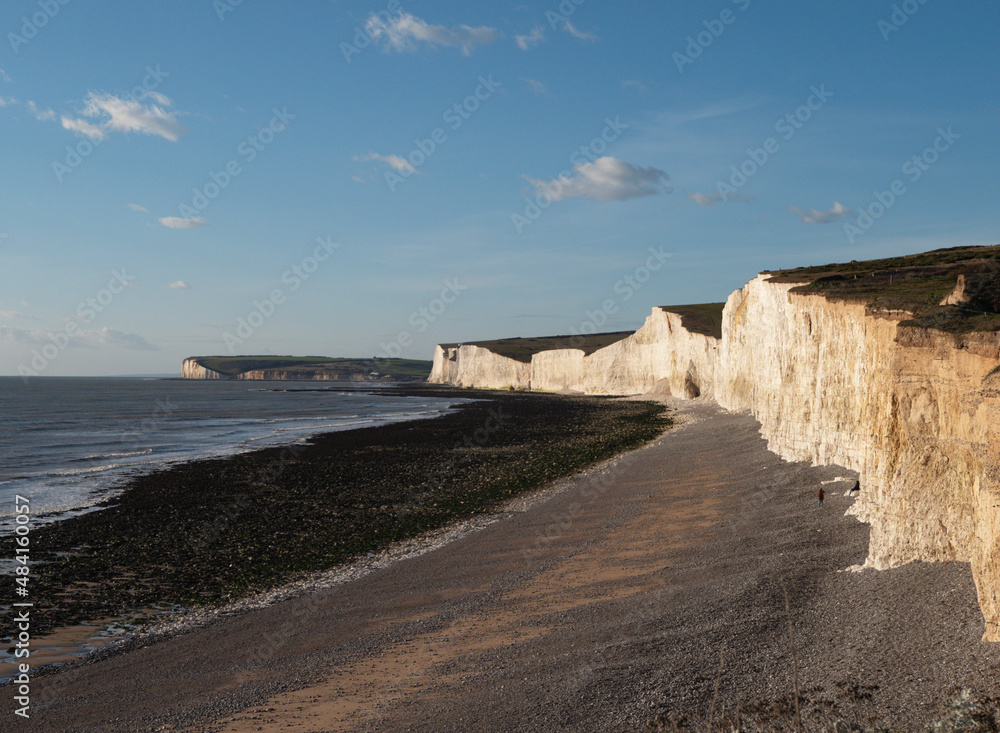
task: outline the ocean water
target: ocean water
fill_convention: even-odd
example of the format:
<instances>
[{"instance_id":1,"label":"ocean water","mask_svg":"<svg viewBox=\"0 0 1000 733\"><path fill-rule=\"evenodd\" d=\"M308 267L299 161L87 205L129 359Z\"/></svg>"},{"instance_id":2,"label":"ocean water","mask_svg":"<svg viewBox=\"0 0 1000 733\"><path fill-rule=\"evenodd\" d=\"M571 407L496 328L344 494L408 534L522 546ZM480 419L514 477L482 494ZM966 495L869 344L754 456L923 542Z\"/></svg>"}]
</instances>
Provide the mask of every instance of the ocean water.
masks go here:
<instances>
[{"instance_id":1,"label":"ocean water","mask_svg":"<svg viewBox=\"0 0 1000 733\"><path fill-rule=\"evenodd\" d=\"M463 399L368 395L372 386L364 383L250 382L139 379L55 378L21 379L0 377L0 535L12 530L16 494L29 498L33 523L50 521L93 509L93 505L118 491L129 477L175 463L301 441L319 433L436 416Z\"/></svg>"}]
</instances>

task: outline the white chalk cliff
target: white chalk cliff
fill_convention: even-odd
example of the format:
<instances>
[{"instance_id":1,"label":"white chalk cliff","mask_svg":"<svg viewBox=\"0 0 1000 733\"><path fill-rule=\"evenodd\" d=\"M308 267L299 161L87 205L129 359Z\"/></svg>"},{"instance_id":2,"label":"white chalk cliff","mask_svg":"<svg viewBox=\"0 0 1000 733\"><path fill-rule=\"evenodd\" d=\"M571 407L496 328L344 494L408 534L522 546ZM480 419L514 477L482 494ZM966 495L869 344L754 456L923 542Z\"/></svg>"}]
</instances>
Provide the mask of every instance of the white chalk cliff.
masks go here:
<instances>
[{"instance_id":1,"label":"white chalk cliff","mask_svg":"<svg viewBox=\"0 0 1000 733\"><path fill-rule=\"evenodd\" d=\"M1000 641L1000 377L1000 335L994 333L953 334L899 323L912 314L874 310L864 305L791 291L795 284L774 282L762 274L731 295L723 312L722 340L685 330L678 315L656 308L634 335L585 356L583 350L567 349L537 353L525 364L472 345L436 349L430 381L468 387L576 391L594 394L642 394L665 387L676 397L712 396L725 409L753 413L771 450L787 459L839 465L859 472L863 490L850 512L872 526L867 568L887 569L913 561L970 561L986 626L984 641ZM960 300L965 283L961 279L951 300Z\"/></svg>"},{"instance_id":2,"label":"white chalk cliff","mask_svg":"<svg viewBox=\"0 0 1000 733\"><path fill-rule=\"evenodd\" d=\"M214 380L227 378L220 373L203 367L195 358L186 358L182 364L182 378L187 379Z\"/></svg>"},{"instance_id":3,"label":"white chalk cliff","mask_svg":"<svg viewBox=\"0 0 1000 733\"><path fill-rule=\"evenodd\" d=\"M470 344L436 348L430 382L491 389L530 389L550 391L570 390L592 394L644 394L664 379L672 394L694 397L711 391L717 359L718 339L692 332L682 327L681 316L656 308L638 331L624 339L586 355L583 349L566 348L535 353L528 364L498 355L482 347Z\"/></svg>"}]
</instances>

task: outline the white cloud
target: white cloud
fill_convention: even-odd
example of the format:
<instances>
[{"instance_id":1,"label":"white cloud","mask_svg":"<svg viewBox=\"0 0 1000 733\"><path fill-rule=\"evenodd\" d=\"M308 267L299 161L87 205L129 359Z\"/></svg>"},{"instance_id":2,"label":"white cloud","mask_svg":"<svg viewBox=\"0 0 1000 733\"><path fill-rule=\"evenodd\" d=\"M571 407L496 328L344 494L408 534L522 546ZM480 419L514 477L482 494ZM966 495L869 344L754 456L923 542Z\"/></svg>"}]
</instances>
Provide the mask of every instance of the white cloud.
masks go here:
<instances>
[{"instance_id":1,"label":"white cloud","mask_svg":"<svg viewBox=\"0 0 1000 733\"><path fill-rule=\"evenodd\" d=\"M131 203L127 205L131 210L149 213L147 209L140 205Z\"/></svg>"},{"instance_id":2,"label":"white cloud","mask_svg":"<svg viewBox=\"0 0 1000 733\"><path fill-rule=\"evenodd\" d=\"M182 280L179 280L164 287L168 289L181 290L189 290L193 288Z\"/></svg>"},{"instance_id":3,"label":"white cloud","mask_svg":"<svg viewBox=\"0 0 1000 733\"><path fill-rule=\"evenodd\" d=\"M641 92L647 90L647 87L639 81L635 80L622 80L622 86L626 88L631 87L635 88Z\"/></svg>"},{"instance_id":4,"label":"white cloud","mask_svg":"<svg viewBox=\"0 0 1000 733\"><path fill-rule=\"evenodd\" d=\"M152 99L157 103L163 106L168 107L173 106L171 99L159 92L148 90L141 95L140 98L144 98L148 97Z\"/></svg>"},{"instance_id":5,"label":"white cloud","mask_svg":"<svg viewBox=\"0 0 1000 733\"><path fill-rule=\"evenodd\" d=\"M547 87L543 82L536 80L522 77L521 79L528 84L532 92L536 94L547 94Z\"/></svg>"},{"instance_id":6,"label":"white cloud","mask_svg":"<svg viewBox=\"0 0 1000 733\"><path fill-rule=\"evenodd\" d=\"M30 331L23 329L7 326L0 326L0 339L7 341L29 344L37 344L52 343L46 337L46 333L39 331Z\"/></svg>"},{"instance_id":7,"label":"white cloud","mask_svg":"<svg viewBox=\"0 0 1000 733\"><path fill-rule=\"evenodd\" d=\"M672 192L671 188L663 183L670 179L667 173L659 169L638 167L610 156L604 156L591 163L583 163L575 165L571 174L565 174L549 181L526 178L534 186L537 195L545 194L554 202L576 197L603 201L620 200Z\"/></svg>"},{"instance_id":8,"label":"white cloud","mask_svg":"<svg viewBox=\"0 0 1000 733\"><path fill-rule=\"evenodd\" d=\"M591 41L596 40L596 35L594 34L581 31L574 26L569 19L566 19L564 25L565 30L578 39Z\"/></svg>"},{"instance_id":9,"label":"white cloud","mask_svg":"<svg viewBox=\"0 0 1000 733\"><path fill-rule=\"evenodd\" d=\"M8 74L2 69L0 69L0 80L1 80L5 82L10 82L12 81Z\"/></svg>"},{"instance_id":10,"label":"white cloud","mask_svg":"<svg viewBox=\"0 0 1000 733\"><path fill-rule=\"evenodd\" d=\"M61 120L62 127L78 134L87 136L93 139L103 140L107 137L105 133L100 127L82 119L72 119L62 115Z\"/></svg>"},{"instance_id":11,"label":"white cloud","mask_svg":"<svg viewBox=\"0 0 1000 733\"><path fill-rule=\"evenodd\" d=\"M515 41L521 49L527 51L532 47L538 45L543 42L545 38L544 29L542 26L536 26L528 35L519 35L515 36Z\"/></svg>"},{"instance_id":12,"label":"white cloud","mask_svg":"<svg viewBox=\"0 0 1000 733\"><path fill-rule=\"evenodd\" d=\"M17 318L24 318L24 314L19 311L10 311L0 310L0 318L7 320L13 320Z\"/></svg>"},{"instance_id":13,"label":"white cloud","mask_svg":"<svg viewBox=\"0 0 1000 733\"><path fill-rule=\"evenodd\" d=\"M370 153L365 156L355 156L354 160L360 162L375 160L385 163L397 171L403 173L418 173L413 165L401 157L393 154L385 156L375 153Z\"/></svg>"},{"instance_id":14,"label":"white cloud","mask_svg":"<svg viewBox=\"0 0 1000 733\"><path fill-rule=\"evenodd\" d=\"M475 46L491 43L500 36L495 29L485 26L475 28L465 25L456 26L450 29L439 25L431 25L409 13L403 12L398 17L385 20L372 13L364 25L372 40L383 40L385 47L401 52L415 50L417 46L416 42L424 42L433 47L441 46L461 48L464 55L468 55Z\"/></svg>"},{"instance_id":15,"label":"white cloud","mask_svg":"<svg viewBox=\"0 0 1000 733\"><path fill-rule=\"evenodd\" d=\"M209 224L204 218L198 217L193 217L188 219L176 217L163 217L158 220L164 227L175 229L190 229Z\"/></svg>"},{"instance_id":16,"label":"white cloud","mask_svg":"<svg viewBox=\"0 0 1000 733\"><path fill-rule=\"evenodd\" d=\"M789 212L800 217L804 223L811 224L817 224L832 223L855 216L854 212L835 201L831 210L819 211L814 208L810 208L808 213L794 206L789 206Z\"/></svg>"},{"instance_id":17,"label":"white cloud","mask_svg":"<svg viewBox=\"0 0 1000 733\"><path fill-rule=\"evenodd\" d=\"M96 332L90 331L82 333L84 338L92 338L102 345L118 346L119 347L134 350L159 350L157 346L151 344L142 337L136 334L129 333L106 327Z\"/></svg>"},{"instance_id":18,"label":"white cloud","mask_svg":"<svg viewBox=\"0 0 1000 733\"><path fill-rule=\"evenodd\" d=\"M171 106L169 98L154 92L147 93L159 104L144 105L131 97L122 98L112 94L91 92L85 100L84 108L81 114L85 117L100 120L96 125L81 119L73 119L63 116L62 121L63 128L94 138L102 138L114 132L129 133L133 132L159 136L171 141L177 141L187 130L175 120L176 112L168 111L164 108Z\"/></svg>"},{"instance_id":19,"label":"white cloud","mask_svg":"<svg viewBox=\"0 0 1000 733\"><path fill-rule=\"evenodd\" d=\"M696 193L688 194L688 198L700 206L707 207L713 207L724 201L738 201L749 202L755 200L755 198L736 193L728 193L724 195L718 191L711 194Z\"/></svg>"},{"instance_id":20,"label":"white cloud","mask_svg":"<svg viewBox=\"0 0 1000 733\"><path fill-rule=\"evenodd\" d=\"M44 110L38 107L35 102L29 100L26 104L29 111L40 121L48 121L56 119L56 114L54 110L50 108Z\"/></svg>"},{"instance_id":21,"label":"white cloud","mask_svg":"<svg viewBox=\"0 0 1000 733\"><path fill-rule=\"evenodd\" d=\"M35 118L41 121L50 121L56 119L56 113L53 109L49 108L44 109L40 107L33 101L29 100L23 104ZM0 97L0 107L11 106L21 104L15 97Z\"/></svg>"}]
</instances>

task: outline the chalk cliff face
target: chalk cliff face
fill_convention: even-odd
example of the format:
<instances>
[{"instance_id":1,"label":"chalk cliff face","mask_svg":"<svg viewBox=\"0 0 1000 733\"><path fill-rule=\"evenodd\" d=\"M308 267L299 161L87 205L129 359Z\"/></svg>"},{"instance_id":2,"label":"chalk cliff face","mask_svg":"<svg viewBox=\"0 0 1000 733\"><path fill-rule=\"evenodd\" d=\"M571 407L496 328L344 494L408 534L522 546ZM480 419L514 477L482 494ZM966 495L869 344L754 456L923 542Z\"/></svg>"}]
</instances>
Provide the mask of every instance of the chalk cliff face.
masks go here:
<instances>
[{"instance_id":1,"label":"chalk cliff face","mask_svg":"<svg viewBox=\"0 0 1000 733\"><path fill-rule=\"evenodd\" d=\"M211 379L225 379L224 375L212 370L207 369L199 364L196 359L188 358L183 361L182 368L182 378L187 379L198 379L202 380Z\"/></svg>"},{"instance_id":2,"label":"chalk cliff face","mask_svg":"<svg viewBox=\"0 0 1000 733\"><path fill-rule=\"evenodd\" d=\"M197 359L189 358L182 363L182 378L187 379L212 380L227 379L251 381L263 380L270 381L372 381L379 379L369 371L360 371L356 369L332 369L324 371L306 372L299 373L292 369L253 369L231 377L207 368L198 363Z\"/></svg>"},{"instance_id":3,"label":"chalk cliff face","mask_svg":"<svg viewBox=\"0 0 1000 733\"><path fill-rule=\"evenodd\" d=\"M545 351L534 354L529 364L514 360L474 345L436 348L430 382L491 389L528 389L548 391L568 390L593 394L644 394L663 380L671 394L684 398L712 393L717 355L718 339L690 332L683 328L680 315L655 308L641 329L628 337L585 356L584 350L571 348Z\"/></svg>"},{"instance_id":4,"label":"chalk cliff face","mask_svg":"<svg viewBox=\"0 0 1000 733\"><path fill-rule=\"evenodd\" d=\"M530 385L530 365L494 353L486 349L473 345L460 345L462 346L443 348L437 345L429 382L488 389L528 389Z\"/></svg>"},{"instance_id":5,"label":"chalk cliff face","mask_svg":"<svg viewBox=\"0 0 1000 733\"><path fill-rule=\"evenodd\" d=\"M959 337L943 332L897 325L908 313L866 313L865 305L830 301L822 297L788 292L794 285L769 283L761 276L731 295L725 310L717 396L719 404L731 410L749 409L759 421L770 449L787 459L837 464L859 471L863 489L851 512L873 527L866 566L885 570L914 560L971 562L986 623L985 640L1000 641L1000 489L996 461L1000 447L1000 376L986 377L1000 361L1000 342L995 334L973 334Z\"/></svg>"},{"instance_id":6,"label":"chalk cliff face","mask_svg":"<svg viewBox=\"0 0 1000 733\"><path fill-rule=\"evenodd\" d=\"M644 394L662 379L676 397L710 394L727 410L749 410L759 420L770 449L787 459L839 465L860 472L862 492L850 511L873 528L866 566L883 570L913 561L970 561L986 623L985 640L1000 642L1000 374L990 374L1000 362L1000 339L994 332L956 336L936 330L899 325L910 313L869 311L864 304L790 292L793 284L769 282L765 274L731 295L724 310L722 341L684 330L679 316L656 309L640 330L626 339L586 356L573 349L537 353L528 366L470 346L436 354L431 381L472 386L511 386L549 390L569 389L598 394Z\"/></svg>"}]
</instances>

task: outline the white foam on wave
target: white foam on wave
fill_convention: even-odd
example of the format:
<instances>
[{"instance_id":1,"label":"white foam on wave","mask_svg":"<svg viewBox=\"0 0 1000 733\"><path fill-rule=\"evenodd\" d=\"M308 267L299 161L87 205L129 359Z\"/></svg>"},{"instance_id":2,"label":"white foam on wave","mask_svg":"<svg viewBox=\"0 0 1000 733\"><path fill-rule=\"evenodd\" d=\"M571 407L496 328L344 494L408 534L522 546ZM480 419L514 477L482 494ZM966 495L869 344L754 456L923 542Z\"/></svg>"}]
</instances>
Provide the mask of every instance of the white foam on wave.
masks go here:
<instances>
[{"instance_id":1,"label":"white foam on wave","mask_svg":"<svg viewBox=\"0 0 1000 733\"><path fill-rule=\"evenodd\" d=\"M152 453L154 449L150 448L141 451L98 454L82 458L74 459L75 462L97 460L109 460L117 458L136 457L134 456L148 455Z\"/></svg>"}]
</instances>

